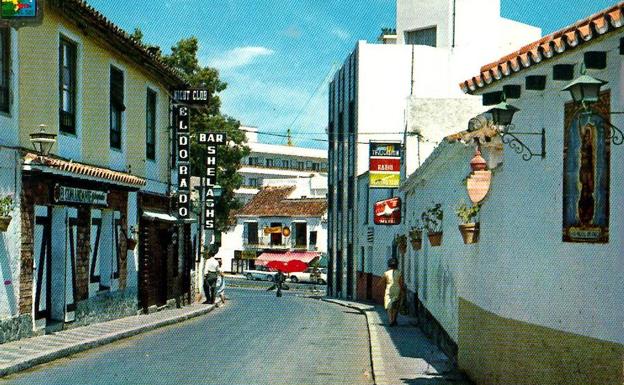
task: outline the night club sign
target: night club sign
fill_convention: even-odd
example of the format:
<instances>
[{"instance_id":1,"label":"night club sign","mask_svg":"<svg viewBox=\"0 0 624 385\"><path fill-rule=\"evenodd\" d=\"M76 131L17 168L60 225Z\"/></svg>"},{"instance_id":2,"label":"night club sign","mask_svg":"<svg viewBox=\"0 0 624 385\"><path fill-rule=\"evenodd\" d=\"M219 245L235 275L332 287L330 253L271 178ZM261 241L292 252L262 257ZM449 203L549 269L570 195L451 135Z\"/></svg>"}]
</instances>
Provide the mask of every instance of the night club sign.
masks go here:
<instances>
[{"instance_id":1,"label":"night club sign","mask_svg":"<svg viewBox=\"0 0 624 385\"><path fill-rule=\"evenodd\" d=\"M202 133L198 135L198 143L206 145L206 164L204 178L204 228L208 230L214 230L215 226L215 188L217 184L217 146L222 145L226 143L226 135L222 133Z\"/></svg>"},{"instance_id":2,"label":"night club sign","mask_svg":"<svg viewBox=\"0 0 624 385\"><path fill-rule=\"evenodd\" d=\"M608 120L610 104L610 94L607 90L601 94L599 102L592 106L592 112L585 112L580 105L572 103L566 104L565 109L564 147L563 170L563 242L608 243L609 239L610 154L610 129Z\"/></svg>"}]
</instances>

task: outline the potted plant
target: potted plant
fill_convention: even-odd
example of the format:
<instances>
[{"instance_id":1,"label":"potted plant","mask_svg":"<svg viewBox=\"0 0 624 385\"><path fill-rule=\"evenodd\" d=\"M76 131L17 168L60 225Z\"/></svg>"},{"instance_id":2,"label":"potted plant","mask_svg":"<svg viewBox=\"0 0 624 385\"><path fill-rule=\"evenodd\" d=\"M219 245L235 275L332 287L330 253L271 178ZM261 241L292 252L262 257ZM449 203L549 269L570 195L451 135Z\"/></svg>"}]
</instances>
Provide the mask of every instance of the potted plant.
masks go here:
<instances>
[{"instance_id":1,"label":"potted plant","mask_svg":"<svg viewBox=\"0 0 624 385\"><path fill-rule=\"evenodd\" d=\"M442 242L442 236L443 234L442 229L443 213L440 202L431 207L421 214L421 218L427 231L427 235L429 239L431 246L440 246Z\"/></svg>"},{"instance_id":2,"label":"potted plant","mask_svg":"<svg viewBox=\"0 0 624 385\"><path fill-rule=\"evenodd\" d=\"M10 214L14 206L13 196L9 195L0 198L0 232L4 232L7 230L12 218L9 214Z\"/></svg>"},{"instance_id":3,"label":"potted plant","mask_svg":"<svg viewBox=\"0 0 624 385\"><path fill-rule=\"evenodd\" d=\"M409 232L410 242L414 250L415 251L420 250L422 246L422 235L423 227L421 222L417 221L415 225L413 226Z\"/></svg>"},{"instance_id":4,"label":"potted plant","mask_svg":"<svg viewBox=\"0 0 624 385\"><path fill-rule=\"evenodd\" d=\"M470 244L477 243L479 238L480 223L474 220L478 215L480 211L480 204L469 206L464 202L461 203L456 210L457 215L461 222L458 227L463 238L464 244Z\"/></svg>"},{"instance_id":5,"label":"potted plant","mask_svg":"<svg viewBox=\"0 0 624 385\"><path fill-rule=\"evenodd\" d=\"M407 249L407 236L405 235L397 235L396 240L398 250L401 255L403 255L406 253Z\"/></svg>"}]
</instances>

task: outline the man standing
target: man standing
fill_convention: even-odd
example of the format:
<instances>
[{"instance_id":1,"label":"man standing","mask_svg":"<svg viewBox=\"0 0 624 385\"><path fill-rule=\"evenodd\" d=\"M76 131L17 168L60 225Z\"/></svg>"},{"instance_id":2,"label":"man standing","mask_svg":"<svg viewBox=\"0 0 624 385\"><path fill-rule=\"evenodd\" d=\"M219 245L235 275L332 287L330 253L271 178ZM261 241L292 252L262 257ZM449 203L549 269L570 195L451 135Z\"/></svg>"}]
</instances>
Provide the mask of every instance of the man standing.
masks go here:
<instances>
[{"instance_id":1,"label":"man standing","mask_svg":"<svg viewBox=\"0 0 624 385\"><path fill-rule=\"evenodd\" d=\"M206 254L209 258L205 261L204 270L204 290L206 297L206 302L211 304L215 304L215 289L218 276L221 270L218 262L215 257L215 253L210 249Z\"/></svg>"}]
</instances>

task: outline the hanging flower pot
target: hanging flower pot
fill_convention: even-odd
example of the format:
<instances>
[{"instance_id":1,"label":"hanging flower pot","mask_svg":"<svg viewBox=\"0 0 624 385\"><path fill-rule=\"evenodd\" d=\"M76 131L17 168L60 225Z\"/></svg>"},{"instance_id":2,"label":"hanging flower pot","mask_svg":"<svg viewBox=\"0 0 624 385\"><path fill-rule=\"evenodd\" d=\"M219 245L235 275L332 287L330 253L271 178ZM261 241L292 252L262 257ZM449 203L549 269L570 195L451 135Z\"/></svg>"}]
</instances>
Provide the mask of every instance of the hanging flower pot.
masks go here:
<instances>
[{"instance_id":1,"label":"hanging flower pot","mask_svg":"<svg viewBox=\"0 0 624 385\"><path fill-rule=\"evenodd\" d=\"M458 225L461 234L464 242L464 244L473 244L478 242L479 238L479 232L480 228L479 223L467 223Z\"/></svg>"},{"instance_id":2,"label":"hanging flower pot","mask_svg":"<svg viewBox=\"0 0 624 385\"><path fill-rule=\"evenodd\" d=\"M434 247L439 246L441 245L442 241L443 233L441 232L435 232L433 233L429 233L427 234L429 239L430 245Z\"/></svg>"},{"instance_id":3,"label":"hanging flower pot","mask_svg":"<svg viewBox=\"0 0 624 385\"><path fill-rule=\"evenodd\" d=\"M422 247L422 231L423 227L418 220L416 226L413 226L409 233L410 242L414 251L419 251Z\"/></svg>"},{"instance_id":4,"label":"hanging flower pot","mask_svg":"<svg viewBox=\"0 0 624 385\"><path fill-rule=\"evenodd\" d=\"M400 235L398 236L397 237L397 247L400 254L403 255L406 253L407 249L407 237L404 235Z\"/></svg>"},{"instance_id":5,"label":"hanging flower pot","mask_svg":"<svg viewBox=\"0 0 624 385\"><path fill-rule=\"evenodd\" d=\"M7 231L9 225L12 219L12 217L10 216L0 216L0 232L4 232Z\"/></svg>"}]
</instances>

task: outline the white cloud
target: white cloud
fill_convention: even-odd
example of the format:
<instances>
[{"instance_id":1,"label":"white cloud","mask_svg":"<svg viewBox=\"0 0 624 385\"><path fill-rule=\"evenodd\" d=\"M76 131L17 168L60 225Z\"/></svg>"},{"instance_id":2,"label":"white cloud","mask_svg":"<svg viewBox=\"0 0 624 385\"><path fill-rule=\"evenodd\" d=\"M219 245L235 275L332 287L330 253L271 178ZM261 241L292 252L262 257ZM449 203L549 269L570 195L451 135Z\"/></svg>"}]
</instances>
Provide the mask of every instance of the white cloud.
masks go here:
<instances>
[{"instance_id":1,"label":"white cloud","mask_svg":"<svg viewBox=\"0 0 624 385\"><path fill-rule=\"evenodd\" d=\"M334 28L330 30L330 33L338 38L342 40L348 40L351 36L351 34L347 31L339 27L334 27Z\"/></svg>"},{"instance_id":2,"label":"white cloud","mask_svg":"<svg viewBox=\"0 0 624 385\"><path fill-rule=\"evenodd\" d=\"M215 58L209 61L209 65L220 70L226 70L245 66L250 64L255 60L260 57L273 55L274 51L268 48L260 46L246 46L244 47L238 47L225 52L222 56Z\"/></svg>"}]
</instances>

